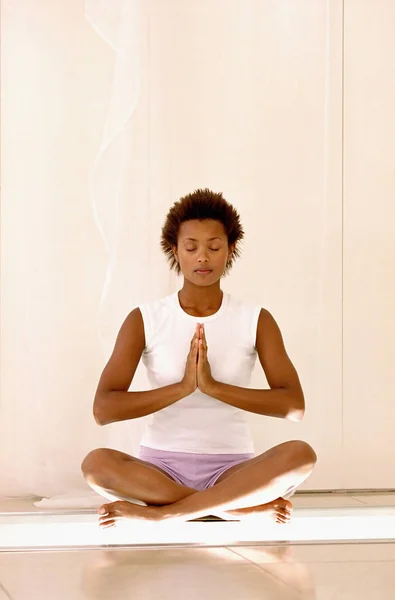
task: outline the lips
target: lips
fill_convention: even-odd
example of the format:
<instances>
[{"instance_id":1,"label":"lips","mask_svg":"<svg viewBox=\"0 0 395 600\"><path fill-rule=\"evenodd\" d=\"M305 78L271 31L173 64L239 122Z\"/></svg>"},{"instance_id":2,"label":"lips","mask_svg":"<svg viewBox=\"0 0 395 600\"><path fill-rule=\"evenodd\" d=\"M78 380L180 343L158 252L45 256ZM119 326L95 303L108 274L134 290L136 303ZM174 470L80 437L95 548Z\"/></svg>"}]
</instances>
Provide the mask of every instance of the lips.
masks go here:
<instances>
[{"instance_id":1,"label":"lips","mask_svg":"<svg viewBox=\"0 0 395 600\"><path fill-rule=\"evenodd\" d=\"M213 271L211 270L201 270L199 269L194 272L203 273L207 273Z\"/></svg>"}]
</instances>

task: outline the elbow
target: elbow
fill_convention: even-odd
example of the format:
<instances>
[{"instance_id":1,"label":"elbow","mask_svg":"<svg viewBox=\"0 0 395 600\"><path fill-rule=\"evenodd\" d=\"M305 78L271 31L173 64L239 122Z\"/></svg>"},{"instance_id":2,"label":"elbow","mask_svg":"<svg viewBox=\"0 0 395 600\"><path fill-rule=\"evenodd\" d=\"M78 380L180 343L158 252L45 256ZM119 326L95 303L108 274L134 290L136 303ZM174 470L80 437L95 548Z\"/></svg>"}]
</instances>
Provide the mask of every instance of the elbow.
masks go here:
<instances>
[{"instance_id":1,"label":"elbow","mask_svg":"<svg viewBox=\"0 0 395 600\"><path fill-rule=\"evenodd\" d=\"M93 415L96 423L97 425L102 426L106 424L102 418L94 411Z\"/></svg>"},{"instance_id":2,"label":"elbow","mask_svg":"<svg viewBox=\"0 0 395 600\"><path fill-rule=\"evenodd\" d=\"M298 409L294 408L288 412L287 419L294 422L299 422L303 420L305 412L304 407L303 409L299 408Z\"/></svg>"},{"instance_id":3,"label":"elbow","mask_svg":"<svg viewBox=\"0 0 395 600\"><path fill-rule=\"evenodd\" d=\"M103 426L107 424L108 422L106 418L105 419L105 414L103 408L103 400L98 397L95 397L93 408L93 414L95 421L99 426Z\"/></svg>"},{"instance_id":4,"label":"elbow","mask_svg":"<svg viewBox=\"0 0 395 600\"><path fill-rule=\"evenodd\" d=\"M298 394L297 398L293 397L292 403L290 403L289 409L286 418L291 421L295 422L299 422L303 420L305 413L305 405L303 393L302 395Z\"/></svg>"}]
</instances>

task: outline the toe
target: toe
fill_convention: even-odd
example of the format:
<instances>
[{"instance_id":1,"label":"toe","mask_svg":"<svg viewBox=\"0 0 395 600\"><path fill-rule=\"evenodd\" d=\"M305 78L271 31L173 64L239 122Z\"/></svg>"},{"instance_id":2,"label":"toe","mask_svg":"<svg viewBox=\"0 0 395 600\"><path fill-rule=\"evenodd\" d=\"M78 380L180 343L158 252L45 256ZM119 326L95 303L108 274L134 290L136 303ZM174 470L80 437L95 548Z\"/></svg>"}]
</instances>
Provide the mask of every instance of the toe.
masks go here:
<instances>
[{"instance_id":1,"label":"toe","mask_svg":"<svg viewBox=\"0 0 395 600\"><path fill-rule=\"evenodd\" d=\"M289 509L279 506L277 507L276 508L276 521L278 522L285 523L289 523L291 519L291 512L287 511Z\"/></svg>"},{"instance_id":2,"label":"toe","mask_svg":"<svg viewBox=\"0 0 395 600\"><path fill-rule=\"evenodd\" d=\"M111 504L104 504L98 509L98 513L101 515L105 515L110 513L111 509Z\"/></svg>"},{"instance_id":3,"label":"toe","mask_svg":"<svg viewBox=\"0 0 395 600\"><path fill-rule=\"evenodd\" d=\"M289 501L282 499L280 499L275 506L277 510L287 514L291 515L293 510L293 505Z\"/></svg>"},{"instance_id":4,"label":"toe","mask_svg":"<svg viewBox=\"0 0 395 600\"><path fill-rule=\"evenodd\" d=\"M116 522L114 519L109 519L111 520L104 521L99 523L100 528L103 529L107 529L115 526Z\"/></svg>"},{"instance_id":5,"label":"toe","mask_svg":"<svg viewBox=\"0 0 395 600\"><path fill-rule=\"evenodd\" d=\"M99 524L101 527L104 526L109 525L107 524L115 522L116 519L108 517L104 517L106 518L100 518L99 520Z\"/></svg>"},{"instance_id":6,"label":"toe","mask_svg":"<svg viewBox=\"0 0 395 600\"><path fill-rule=\"evenodd\" d=\"M276 521L279 523L285 524L290 522L290 519L285 517L281 515L278 515Z\"/></svg>"}]
</instances>

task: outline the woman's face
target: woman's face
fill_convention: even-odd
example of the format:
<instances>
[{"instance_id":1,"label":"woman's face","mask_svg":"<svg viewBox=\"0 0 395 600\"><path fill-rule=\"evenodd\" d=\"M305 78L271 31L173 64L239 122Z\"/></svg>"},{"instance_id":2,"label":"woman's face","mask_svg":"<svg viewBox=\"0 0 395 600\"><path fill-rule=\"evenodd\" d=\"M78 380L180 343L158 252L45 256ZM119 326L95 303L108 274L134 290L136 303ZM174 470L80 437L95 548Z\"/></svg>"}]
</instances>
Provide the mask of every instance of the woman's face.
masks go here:
<instances>
[{"instance_id":1,"label":"woman's face","mask_svg":"<svg viewBox=\"0 0 395 600\"><path fill-rule=\"evenodd\" d=\"M178 242L178 249L175 249L175 254L180 266L181 270L186 277L197 284L205 282L210 283L222 277L227 263L232 253L231 249L228 246L227 236L222 223L211 219L201 221L197 220L192 220L182 223L179 233ZM207 274L199 273L198 270L210 270Z\"/></svg>"}]
</instances>

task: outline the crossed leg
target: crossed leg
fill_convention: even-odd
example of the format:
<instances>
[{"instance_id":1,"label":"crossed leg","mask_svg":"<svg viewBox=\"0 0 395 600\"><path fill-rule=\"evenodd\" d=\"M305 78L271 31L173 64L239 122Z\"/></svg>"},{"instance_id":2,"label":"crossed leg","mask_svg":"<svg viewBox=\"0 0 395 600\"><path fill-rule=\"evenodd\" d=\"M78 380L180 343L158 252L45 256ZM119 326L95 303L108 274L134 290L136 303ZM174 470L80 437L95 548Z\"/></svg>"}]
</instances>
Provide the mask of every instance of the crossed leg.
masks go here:
<instances>
[{"instance_id":1,"label":"crossed leg","mask_svg":"<svg viewBox=\"0 0 395 600\"><path fill-rule=\"evenodd\" d=\"M317 459L314 450L303 441L290 441L279 445L256 457L229 469L220 477L212 488L201 492L181 485L174 481L158 467L114 450L104 449L95 450L88 455L82 465L82 470L89 485L104 497L114 501L101 507L101 526L112 526L117 521L123 518L148 519L156 520L171 519L189 520L209 514L213 514L225 518L230 515L241 516L245 513L258 512L260 508L282 504L277 510L280 515L283 510L284 518L289 511L289 503L281 498L291 489L295 489L310 475ZM130 503L134 498L145 502L150 506L142 507Z\"/></svg>"},{"instance_id":2,"label":"crossed leg","mask_svg":"<svg viewBox=\"0 0 395 600\"><path fill-rule=\"evenodd\" d=\"M90 452L84 460L81 466L84 477L89 486L106 499L114 501L121 499L129 502L140 501L153 506L160 506L171 504L197 492L197 490L182 485L176 482L172 477L159 467L150 463L116 450L105 448L99 448Z\"/></svg>"}]
</instances>

